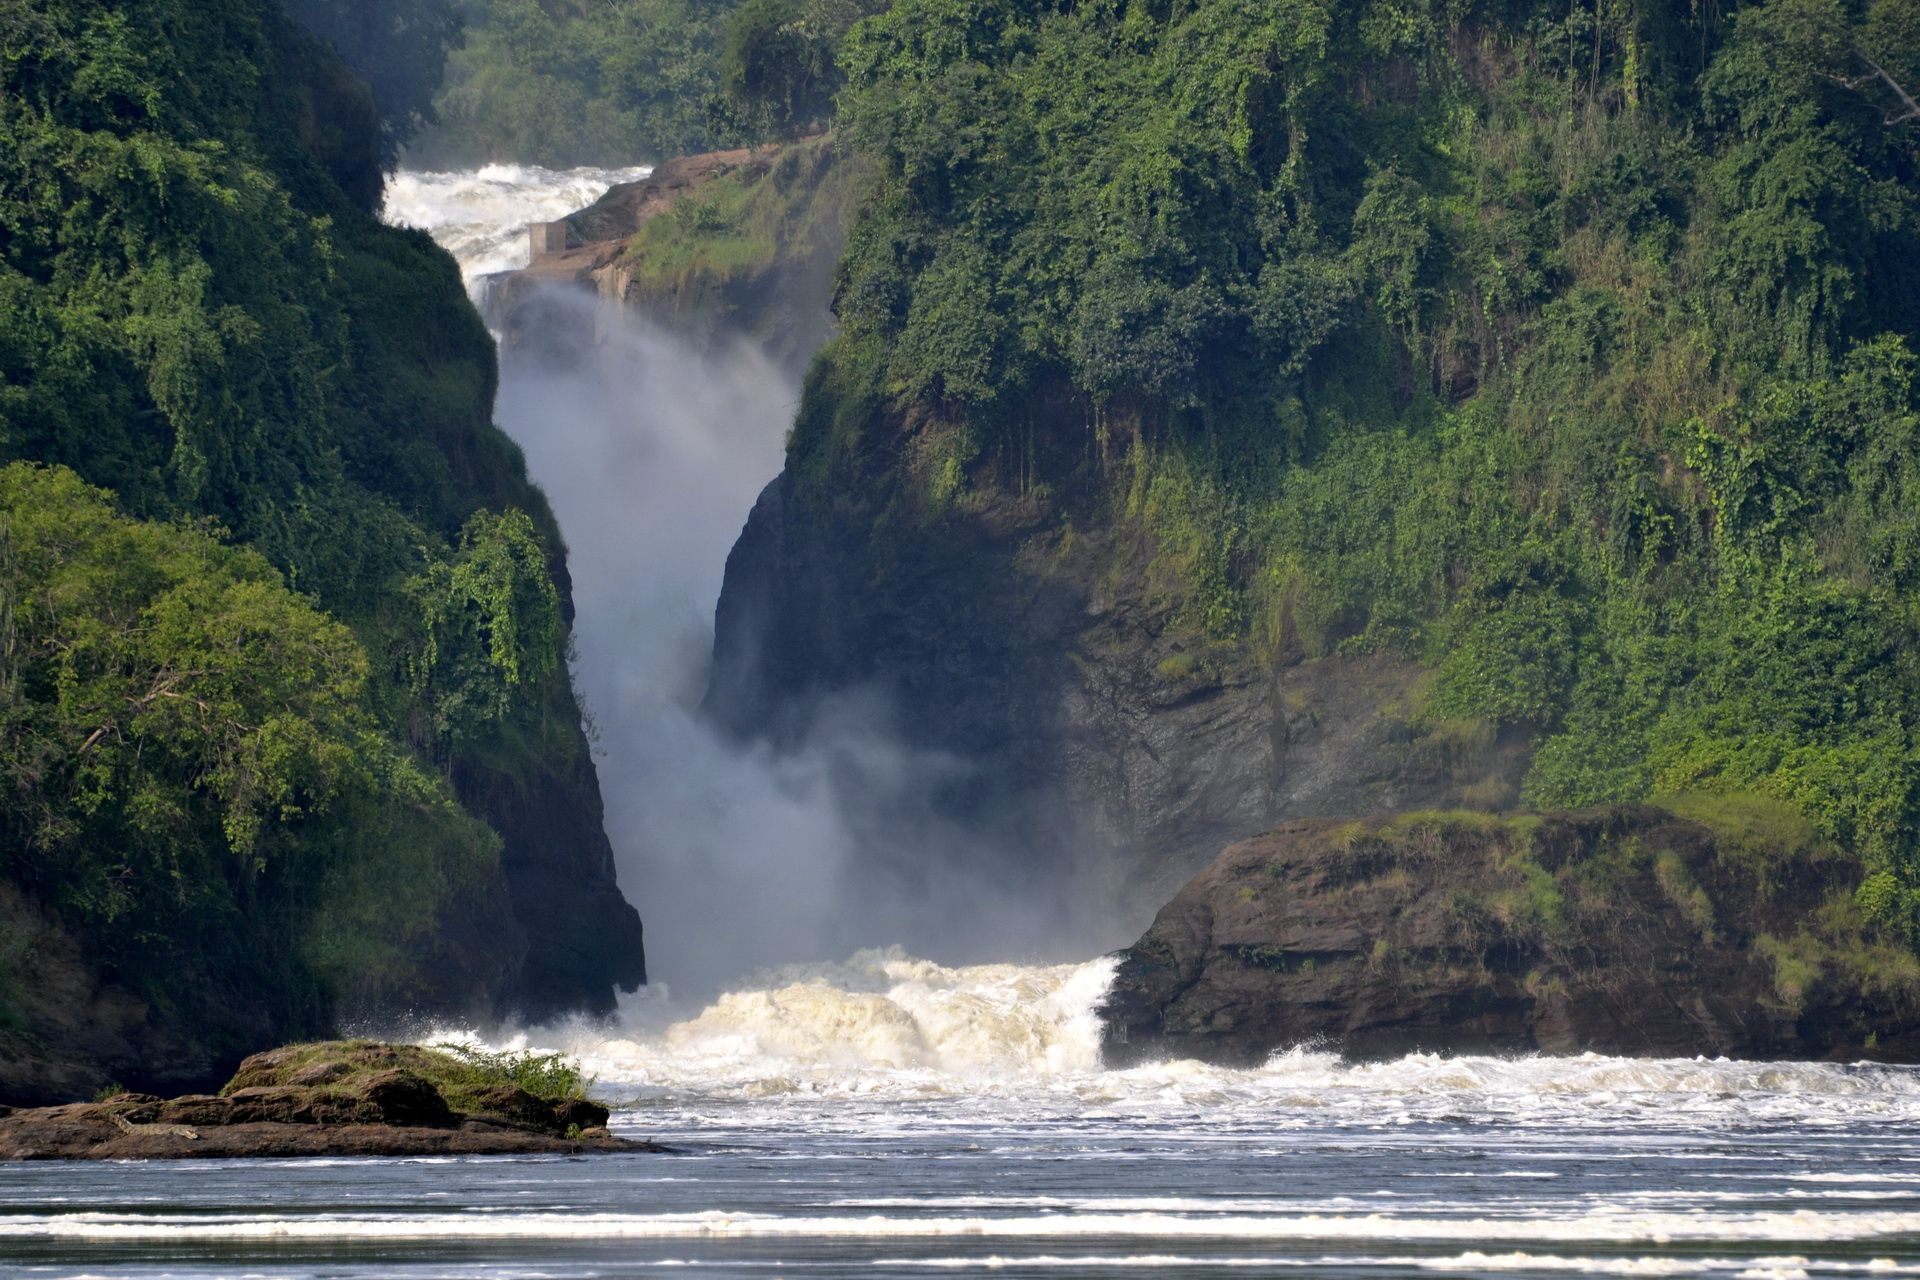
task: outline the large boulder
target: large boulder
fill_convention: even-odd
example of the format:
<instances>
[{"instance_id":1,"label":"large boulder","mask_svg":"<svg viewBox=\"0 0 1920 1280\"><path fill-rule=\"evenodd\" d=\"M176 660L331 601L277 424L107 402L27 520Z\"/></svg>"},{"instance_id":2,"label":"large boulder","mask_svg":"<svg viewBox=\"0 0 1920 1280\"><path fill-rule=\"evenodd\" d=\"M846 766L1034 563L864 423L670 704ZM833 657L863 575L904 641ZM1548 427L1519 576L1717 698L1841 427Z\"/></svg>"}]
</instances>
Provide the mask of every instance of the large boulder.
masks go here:
<instances>
[{"instance_id":1,"label":"large boulder","mask_svg":"<svg viewBox=\"0 0 1920 1280\"><path fill-rule=\"evenodd\" d=\"M1576 813L1510 816L1420 813L1360 822L1297 821L1228 848L1164 908L1144 936L1123 954L1105 1009L1105 1057L1112 1066L1171 1056L1250 1066L1285 1048L1313 1044L1364 1059L1412 1052L1597 1052L1652 1056L1920 1058L1920 972L1908 948L1863 926L1852 901L1863 870L1855 860L1803 836L1721 830L1653 808L1619 807Z\"/></svg>"}]
</instances>

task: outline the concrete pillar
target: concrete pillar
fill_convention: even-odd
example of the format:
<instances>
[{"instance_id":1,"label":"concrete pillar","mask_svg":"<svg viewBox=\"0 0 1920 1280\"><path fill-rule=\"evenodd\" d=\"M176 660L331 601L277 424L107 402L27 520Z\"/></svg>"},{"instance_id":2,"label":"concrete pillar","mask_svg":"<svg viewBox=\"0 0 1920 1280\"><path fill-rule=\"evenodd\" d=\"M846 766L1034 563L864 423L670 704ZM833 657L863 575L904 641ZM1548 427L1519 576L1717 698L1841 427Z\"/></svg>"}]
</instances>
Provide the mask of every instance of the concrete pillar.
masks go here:
<instances>
[{"instance_id":1,"label":"concrete pillar","mask_svg":"<svg viewBox=\"0 0 1920 1280\"><path fill-rule=\"evenodd\" d=\"M567 248L567 224L563 221L532 223L529 227L530 250L529 263L536 263L547 257L560 253Z\"/></svg>"}]
</instances>

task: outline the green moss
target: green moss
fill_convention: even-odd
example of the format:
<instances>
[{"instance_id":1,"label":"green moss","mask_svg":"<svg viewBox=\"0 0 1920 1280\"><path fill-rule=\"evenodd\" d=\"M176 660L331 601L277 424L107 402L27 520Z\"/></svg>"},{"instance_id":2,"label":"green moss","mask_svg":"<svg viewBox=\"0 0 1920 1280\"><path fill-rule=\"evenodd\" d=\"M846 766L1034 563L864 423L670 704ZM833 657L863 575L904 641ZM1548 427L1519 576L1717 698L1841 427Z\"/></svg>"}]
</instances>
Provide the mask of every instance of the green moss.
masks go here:
<instances>
[{"instance_id":1,"label":"green moss","mask_svg":"<svg viewBox=\"0 0 1920 1280\"><path fill-rule=\"evenodd\" d=\"M1199 660L1193 654L1181 652L1170 655L1156 664L1156 672L1161 679L1169 683L1182 683L1191 679L1196 675L1200 668Z\"/></svg>"},{"instance_id":2,"label":"green moss","mask_svg":"<svg viewBox=\"0 0 1920 1280\"><path fill-rule=\"evenodd\" d=\"M1711 935L1715 921L1714 907L1710 897L1694 880L1679 856L1670 850L1662 850L1654 857L1654 872L1657 882L1667 897L1702 935Z\"/></svg>"},{"instance_id":3,"label":"green moss","mask_svg":"<svg viewBox=\"0 0 1920 1280\"><path fill-rule=\"evenodd\" d=\"M1788 1010L1797 1011L1803 1007L1807 994L1822 977L1826 968L1825 947L1809 933L1802 931L1785 940L1770 934L1763 934L1754 939L1753 948L1772 968L1775 995Z\"/></svg>"},{"instance_id":4,"label":"green moss","mask_svg":"<svg viewBox=\"0 0 1920 1280\"><path fill-rule=\"evenodd\" d=\"M1774 888L1783 869L1809 860L1821 849L1822 841L1814 826L1801 809L1786 800L1751 792L1691 793L1657 797L1657 802L1676 813L1708 826L1713 832L1720 857L1753 875L1764 888Z\"/></svg>"},{"instance_id":5,"label":"green moss","mask_svg":"<svg viewBox=\"0 0 1920 1280\"><path fill-rule=\"evenodd\" d=\"M1490 904L1497 915L1505 921L1550 935L1563 932L1568 920L1568 904L1559 882L1552 874L1530 860L1523 860L1514 867L1519 882L1491 896Z\"/></svg>"},{"instance_id":6,"label":"green moss","mask_svg":"<svg viewBox=\"0 0 1920 1280\"><path fill-rule=\"evenodd\" d=\"M269 1067L250 1063L221 1090L224 1095L241 1088L298 1084L316 1081L331 1089L352 1092L372 1078L399 1069L431 1082L453 1110L471 1113L486 1110L485 1092L511 1085L545 1102L585 1099L592 1084L573 1061L560 1054L484 1050L455 1043L442 1043L427 1048L360 1039L292 1045L272 1052Z\"/></svg>"},{"instance_id":7,"label":"green moss","mask_svg":"<svg viewBox=\"0 0 1920 1280\"><path fill-rule=\"evenodd\" d=\"M1381 821L1378 830L1385 834L1408 835L1414 834L1472 838L1504 835L1509 831L1511 818L1476 810L1420 810L1396 814Z\"/></svg>"}]
</instances>

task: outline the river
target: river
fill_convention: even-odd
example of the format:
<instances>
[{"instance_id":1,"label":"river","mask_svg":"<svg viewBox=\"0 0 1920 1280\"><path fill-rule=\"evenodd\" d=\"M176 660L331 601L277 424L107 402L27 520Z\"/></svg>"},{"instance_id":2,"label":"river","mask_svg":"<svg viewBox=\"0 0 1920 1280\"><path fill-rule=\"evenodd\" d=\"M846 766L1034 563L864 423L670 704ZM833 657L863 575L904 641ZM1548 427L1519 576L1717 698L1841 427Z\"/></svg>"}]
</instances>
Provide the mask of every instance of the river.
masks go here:
<instances>
[{"instance_id":1,"label":"river","mask_svg":"<svg viewBox=\"0 0 1920 1280\"><path fill-rule=\"evenodd\" d=\"M615 1024L540 1027L500 1043L573 1053L615 1105L615 1131L676 1146L670 1156L0 1165L0 1274L71 1277L603 1277L678 1274L916 1277L972 1271L1008 1276L1827 1276L1920 1274L1920 1071L1875 1065L1425 1056L1361 1066L1303 1048L1246 1071L1172 1061L1114 1073L1099 1069L1097 1010L1111 962L942 965L885 947L823 962L830 930L793 941L808 963L764 966L684 1005L657 988L628 999ZM601 766L616 821L630 768L665 770L677 788L720 765L682 741L647 762L627 757L686 696L631 690L670 670L661 653L622 665L635 631L615 584L677 567L669 591L689 618L710 610L728 533L778 461L783 390L769 385L722 415L749 435L722 449L645 449L656 493L684 487L705 506L735 504L655 562L591 495L607 483L604 458L566 434L526 387L505 386L501 411L567 527L581 584L581 685L604 719L638 717L644 733L611 728ZM473 275L514 265L520 223L573 209L621 174L501 168L465 175L403 175L388 213L434 231ZM658 970L712 925L672 925L681 903L622 868L648 910L649 949ZM738 899L748 934L780 907L806 908L786 886L758 901L740 884L716 875L708 906ZM723 499L675 468L727 471Z\"/></svg>"}]
</instances>

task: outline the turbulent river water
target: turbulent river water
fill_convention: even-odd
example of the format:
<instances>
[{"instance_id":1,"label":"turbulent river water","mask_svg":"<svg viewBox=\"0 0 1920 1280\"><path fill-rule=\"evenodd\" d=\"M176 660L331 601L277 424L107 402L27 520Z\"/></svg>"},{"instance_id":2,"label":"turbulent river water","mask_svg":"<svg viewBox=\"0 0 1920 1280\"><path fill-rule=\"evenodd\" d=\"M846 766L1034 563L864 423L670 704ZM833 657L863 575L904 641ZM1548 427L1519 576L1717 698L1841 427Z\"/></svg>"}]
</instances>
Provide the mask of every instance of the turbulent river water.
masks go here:
<instances>
[{"instance_id":1,"label":"turbulent river water","mask_svg":"<svg viewBox=\"0 0 1920 1280\"><path fill-rule=\"evenodd\" d=\"M0 1165L0 1274L126 1277L572 1277L680 1274L919 1277L972 1270L1010 1276L1563 1276L1572 1274L1743 1277L1920 1275L1920 1073L1882 1065L1419 1056L1361 1066L1303 1047L1248 1071L1172 1061L1114 1073L1099 1069L1097 1010L1111 962L943 966L886 948L835 962L760 969L688 1008L655 991L628 1000L615 1024L540 1027L503 1043L577 1055L616 1109L615 1130L672 1144L680 1154L597 1158ZM466 175L402 175L388 213L434 230L475 274L514 265L519 222L559 215L624 175L497 168Z\"/></svg>"}]
</instances>

